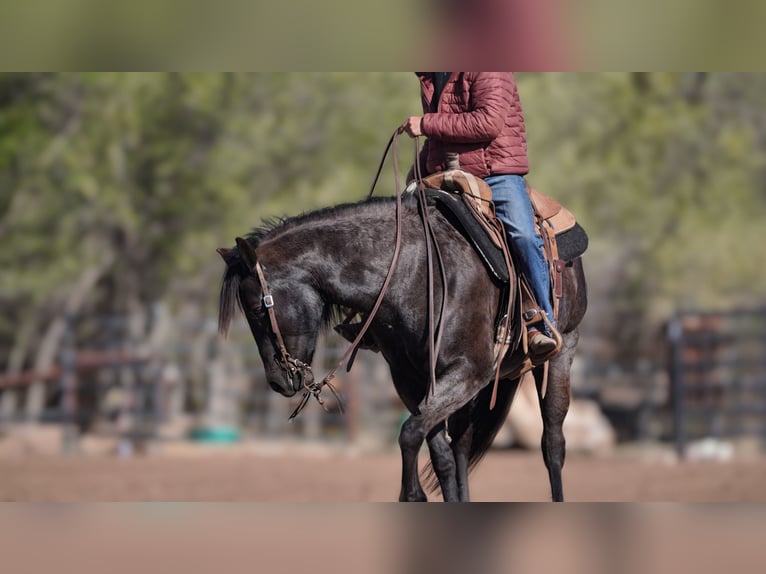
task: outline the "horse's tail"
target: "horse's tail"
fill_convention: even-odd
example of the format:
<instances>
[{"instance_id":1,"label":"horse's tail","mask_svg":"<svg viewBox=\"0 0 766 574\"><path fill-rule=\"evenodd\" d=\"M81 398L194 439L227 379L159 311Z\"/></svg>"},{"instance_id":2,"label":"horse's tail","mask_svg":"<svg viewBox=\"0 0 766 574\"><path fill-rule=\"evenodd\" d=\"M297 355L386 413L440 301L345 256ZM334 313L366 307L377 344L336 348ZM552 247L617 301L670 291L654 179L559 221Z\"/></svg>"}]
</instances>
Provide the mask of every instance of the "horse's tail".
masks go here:
<instances>
[{"instance_id":1,"label":"horse's tail","mask_svg":"<svg viewBox=\"0 0 766 574\"><path fill-rule=\"evenodd\" d=\"M506 420L517 389L519 385L519 380L501 380L498 384L497 399L494 409L490 410L490 406L494 383L485 386L479 394L474 404L470 422L473 426L473 430L470 449L468 454L469 472L477 466L491 447L495 438Z\"/></svg>"},{"instance_id":2,"label":"horse's tail","mask_svg":"<svg viewBox=\"0 0 766 574\"><path fill-rule=\"evenodd\" d=\"M508 415L514 397L519 384L519 380L510 381L506 380L501 380L498 385L497 400L493 411L489 408L494 384L490 383L481 390L475 398L449 419L449 431L452 435L453 441L459 441L465 432L471 432L470 447L468 453L468 471L471 472L480 462L487 453ZM423 470L422 477L428 491L433 492L438 488L439 484L430 461Z\"/></svg>"},{"instance_id":3,"label":"horse's tail","mask_svg":"<svg viewBox=\"0 0 766 574\"><path fill-rule=\"evenodd\" d=\"M242 273L239 257L235 250L231 250L225 257L227 266L223 276L220 293L219 306L218 328L221 335L226 335L238 308L242 309L239 297L239 290Z\"/></svg>"}]
</instances>

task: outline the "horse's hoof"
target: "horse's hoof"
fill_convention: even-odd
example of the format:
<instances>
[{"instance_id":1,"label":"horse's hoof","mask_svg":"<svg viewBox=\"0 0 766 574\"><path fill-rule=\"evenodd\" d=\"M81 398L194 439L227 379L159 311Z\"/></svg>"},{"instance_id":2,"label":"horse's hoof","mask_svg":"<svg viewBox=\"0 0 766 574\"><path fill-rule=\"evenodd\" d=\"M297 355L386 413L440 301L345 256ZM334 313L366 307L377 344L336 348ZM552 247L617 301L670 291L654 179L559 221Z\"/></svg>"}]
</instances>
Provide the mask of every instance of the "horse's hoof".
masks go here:
<instances>
[{"instance_id":1,"label":"horse's hoof","mask_svg":"<svg viewBox=\"0 0 766 574\"><path fill-rule=\"evenodd\" d=\"M428 502L426 494L422 490L419 492L406 494L404 493L400 494L399 502Z\"/></svg>"}]
</instances>

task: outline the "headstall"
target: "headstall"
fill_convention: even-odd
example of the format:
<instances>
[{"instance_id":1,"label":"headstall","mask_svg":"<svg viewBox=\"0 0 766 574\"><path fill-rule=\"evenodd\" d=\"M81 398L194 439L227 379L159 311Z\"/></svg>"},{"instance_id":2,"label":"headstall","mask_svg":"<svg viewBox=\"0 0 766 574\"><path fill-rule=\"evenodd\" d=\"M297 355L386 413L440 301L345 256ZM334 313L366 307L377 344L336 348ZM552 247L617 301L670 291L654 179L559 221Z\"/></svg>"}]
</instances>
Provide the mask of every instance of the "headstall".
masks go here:
<instances>
[{"instance_id":1,"label":"headstall","mask_svg":"<svg viewBox=\"0 0 766 574\"><path fill-rule=\"evenodd\" d=\"M329 380L334 375L334 371L318 383L315 379L311 366L291 356L286 347L277 320L275 310L275 300L269 289L261 264L257 262L254 269L262 289L262 302L267 311L271 326L272 332L278 344L278 350L274 358L276 363L287 375L293 388L297 388L294 381L297 374L300 379L305 390L301 402L291 415L289 420L295 419L305 407L312 395L326 411L327 410L321 395L322 387L328 386L338 402L339 408L343 413L343 404L336 390Z\"/></svg>"}]
</instances>

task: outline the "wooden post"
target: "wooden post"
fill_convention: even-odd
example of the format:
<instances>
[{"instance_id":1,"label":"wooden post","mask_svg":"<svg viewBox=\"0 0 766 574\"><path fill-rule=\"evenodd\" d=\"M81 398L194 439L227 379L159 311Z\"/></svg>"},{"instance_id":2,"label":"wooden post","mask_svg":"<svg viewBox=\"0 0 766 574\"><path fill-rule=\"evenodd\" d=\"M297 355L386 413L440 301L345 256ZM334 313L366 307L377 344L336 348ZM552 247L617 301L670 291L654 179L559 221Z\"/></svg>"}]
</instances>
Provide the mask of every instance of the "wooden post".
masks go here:
<instances>
[{"instance_id":1,"label":"wooden post","mask_svg":"<svg viewBox=\"0 0 766 574\"><path fill-rule=\"evenodd\" d=\"M74 341L74 317L67 315L63 345L60 358L61 368L62 414L62 454L67 455L77 454L79 450L79 431L76 418L77 414L77 380L76 353Z\"/></svg>"},{"instance_id":2,"label":"wooden post","mask_svg":"<svg viewBox=\"0 0 766 574\"><path fill-rule=\"evenodd\" d=\"M346 385L345 385L347 401L346 410L346 421L348 440L352 445L357 443L359 438L360 418L361 413L360 404L360 395L358 371L359 366L355 366L346 376Z\"/></svg>"},{"instance_id":3,"label":"wooden post","mask_svg":"<svg viewBox=\"0 0 766 574\"><path fill-rule=\"evenodd\" d=\"M685 391L683 381L683 324L677 316L669 323L667 332L670 345L670 375L671 393L673 408L673 421L674 435L677 455L681 459L685 459L687 442L686 433Z\"/></svg>"}]
</instances>

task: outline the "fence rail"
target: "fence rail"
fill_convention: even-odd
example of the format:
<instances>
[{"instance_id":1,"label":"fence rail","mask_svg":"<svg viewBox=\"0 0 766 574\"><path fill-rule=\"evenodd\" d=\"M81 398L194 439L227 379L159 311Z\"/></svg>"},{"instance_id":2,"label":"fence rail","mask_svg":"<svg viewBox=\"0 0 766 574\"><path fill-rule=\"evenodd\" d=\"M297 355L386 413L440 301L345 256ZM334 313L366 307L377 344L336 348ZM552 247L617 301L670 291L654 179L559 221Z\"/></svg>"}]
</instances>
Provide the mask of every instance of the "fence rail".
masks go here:
<instances>
[{"instance_id":1,"label":"fence rail","mask_svg":"<svg viewBox=\"0 0 766 574\"><path fill-rule=\"evenodd\" d=\"M155 359L155 357L147 356L138 356L132 353L103 351L84 351L76 353L73 366L78 372L91 369L139 366ZM0 390L27 386L38 381L50 382L61 379L63 372L63 367L59 364L41 372L31 370L13 374L0 374Z\"/></svg>"},{"instance_id":2,"label":"fence rail","mask_svg":"<svg viewBox=\"0 0 766 574\"><path fill-rule=\"evenodd\" d=\"M15 393L11 408L0 410L0 425L19 421L59 424L62 432L61 448L64 453L77 453L80 434L85 430L104 436L114 436L123 443L161 441L188 437L173 420L196 427L235 428L264 439L293 438L355 442L365 432L388 437L387 442L393 441L401 411L385 368L370 355L362 356L351 373L341 373L336 382L346 398L346 416L341 416L332 399L327 399L328 413L313 404L292 425L287 419L295 405L270 390L265 381L262 363L251 335L244 326L234 327L226 342L218 336L215 321L175 324L171 335L159 344L149 345L148 338L128 335L129 321L121 317L91 317L69 317L63 346L55 365L46 369L0 375L0 393ZM328 370L338 360L345 349L337 338L321 337L316 350L313 366L317 372ZM16 403L29 394L29 389L43 390L46 406L31 415Z\"/></svg>"}]
</instances>

